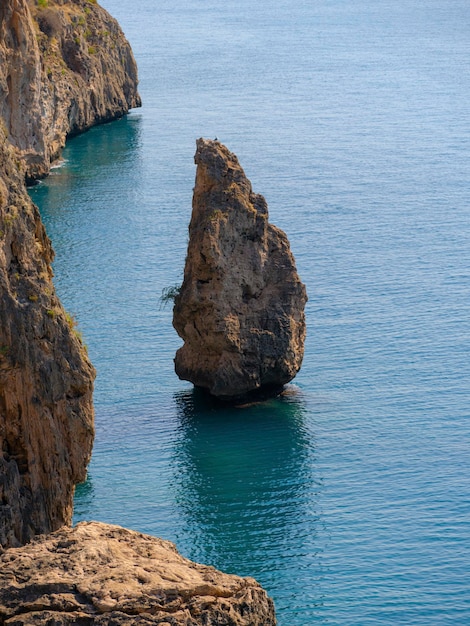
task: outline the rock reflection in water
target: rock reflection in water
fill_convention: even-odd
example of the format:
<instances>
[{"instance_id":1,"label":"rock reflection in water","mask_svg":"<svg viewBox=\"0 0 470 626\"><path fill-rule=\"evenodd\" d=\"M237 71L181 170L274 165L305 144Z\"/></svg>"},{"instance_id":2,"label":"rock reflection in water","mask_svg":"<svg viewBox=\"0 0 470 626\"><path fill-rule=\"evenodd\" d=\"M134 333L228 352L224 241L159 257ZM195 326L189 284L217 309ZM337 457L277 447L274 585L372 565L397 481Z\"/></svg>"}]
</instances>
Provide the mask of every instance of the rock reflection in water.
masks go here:
<instances>
[{"instance_id":1,"label":"rock reflection in water","mask_svg":"<svg viewBox=\"0 0 470 626\"><path fill-rule=\"evenodd\" d=\"M177 503L187 522L187 537L191 538L192 544L184 547L190 556L230 571L253 576L269 587L274 580L273 563L278 570L303 567L310 568L315 557L315 535L318 522L317 503L321 480L315 476L313 436L308 430L303 397L296 387L289 386L286 395L264 402L240 408L226 407L214 403L198 390L177 394L176 399L181 427L181 446L176 461Z\"/></svg>"}]
</instances>

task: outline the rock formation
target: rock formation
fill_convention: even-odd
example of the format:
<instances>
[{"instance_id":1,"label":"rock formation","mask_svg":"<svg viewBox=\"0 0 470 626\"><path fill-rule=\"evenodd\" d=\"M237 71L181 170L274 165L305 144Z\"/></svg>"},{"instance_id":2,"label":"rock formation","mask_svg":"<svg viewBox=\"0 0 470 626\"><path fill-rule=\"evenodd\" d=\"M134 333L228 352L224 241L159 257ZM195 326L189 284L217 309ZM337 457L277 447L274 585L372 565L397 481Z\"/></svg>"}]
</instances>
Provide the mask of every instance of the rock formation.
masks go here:
<instances>
[{"instance_id":1,"label":"rock formation","mask_svg":"<svg viewBox=\"0 0 470 626\"><path fill-rule=\"evenodd\" d=\"M93 442L93 419L92 396L94 372L70 316L66 314L53 290L51 264L53 253L36 208L27 195L24 185L24 171L18 171L15 152L6 139L4 131L0 128L0 546L13 546L25 543L35 534L51 531L71 521L74 484L84 480Z\"/></svg>"},{"instance_id":2,"label":"rock formation","mask_svg":"<svg viewBox=\"0 0 470 626\"><path fill-rule=\"evenodd\" d=\"M121 116L141 102L137 93L137 72L131 50L116 21L92 0L49 0L40 3L32 0L3 0L0 4L0 546L15 546L25 543L36 534L52 531L71 521L74 485L84 480L93 442L93 418L92 395L94 373L71 317L66 314L54 291L51 266L53 252L37 211L26 192L24 181L46 174L67 137L98 123Z\"/></svg>"},{"instance_id":3,"label":"rock formation","mask_svg":"<svg viewBox=\"0 0 470 626\"><path fill-rule=\"evenodd\" d=\"M111 626L126 625L194 626L198 624L209 626L273 626L275 622L273 604L264 591L253 579L224 574L210 567L196 564L180 556L172 543L115 526L83 522L73 528L64 528L46 537L39 537L27 546L6 551L0 558L0 624L7 626L26 626L50 624L61 626L74 624Z\"/></svg>"},{"instance_id":4,"label":"rock formation","mask_svg":"<svg viewBox=\"0 0 470 626\"><path fill-rule=\"evenodd\" d=\"M23 181L46 175L67 137L98 123L119 117L139 103L135 63L129 47L116 22L92 0L1 0L0 7L0 623L11 626L52 625L99 625L224 626L270 626L276 624L272 602L254 580L230 576L183 559L169 543L117 527L87 522L70 529L74 485L85 478L94 436L92 397L94 372L72 318L64 310L53 289L51 264L53 252L38 212L28 195Z\"/></svg>"},{"instance_id":5,"label":"rock formation","mask_svg":"<svg viewBox=\"0 0 470 626\"><path fill-rule=\"evenodd\" d=\"M300 281L285 233L268 222L268 211L265 199L254 192L235 155L217 141L198 139L195 160L197 168L183 285L175 299L173 324L184 343L175 356L175 368L178 376L208 390L212 395L229 400L244 398L263 391L271 393L279 389L296 375L302 363L305 334L304 309L307 297L304 285Z\"/></svg>"},{"instance_id":6,"label":"rock formation","mask_svg":"<svg viewBox=\"0 0 470 626\"><path fill-rule=\"evenodd\" d=\"M137 69L131 49L117 22L93 0L48 0L40 3L35 0L2 0L0 7L0 117L4 120L11 142L26 165L26 177L31 179L47 175L51 163L58 155L67 137L87 129L94 125L120 117L131 108L141 105L137 89Z\"/></svg>"}]
</instances>

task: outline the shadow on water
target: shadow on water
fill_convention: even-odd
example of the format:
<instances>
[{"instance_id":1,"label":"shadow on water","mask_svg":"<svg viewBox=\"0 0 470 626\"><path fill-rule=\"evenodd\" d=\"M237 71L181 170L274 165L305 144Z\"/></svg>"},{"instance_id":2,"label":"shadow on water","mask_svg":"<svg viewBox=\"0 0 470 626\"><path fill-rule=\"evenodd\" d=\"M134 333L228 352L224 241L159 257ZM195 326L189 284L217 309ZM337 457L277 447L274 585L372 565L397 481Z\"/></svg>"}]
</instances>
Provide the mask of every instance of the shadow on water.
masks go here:
<instances>
[{"instance_id":1,"label":"shadow on water","mask_svg":"<svg viewBox=\"0 0 470 626\"><path fill-rule=\"evenodd\" d=\"M88 512L92 509L95 497L93 482L92 476L88 475L86 481L77 485L75 490L74 503L74 517L80 519L87 516Z\"/></svg>"},{"instance_id":2,"label":"shadow on water","mask_svg":"<svg viewBox=\"0 0 470 626\"><path fill-rule=\"evenodd\" d=\"M96 181L104 180L108 184L114 172L122 171L123 167L135 165L135 161L139 154L139 148L141 141L141 115L131 114L111 123L94 127L88 131L69 140L57 165L53 167L47 180L29 188L32 199L42 209L43 217L50 215L67 207L68 199L72 200L79 184L81 188L81 201L89 185L91 198L97 194Z\"/></svg>"},{"instance_id":3,"label":"shadow on water","mask_svg":"<svg viewBox=\"0 0 470 626\"><path fill-rule=\"evenodd\" d=\"M315 476L313 435L308 430L303 395L296 387L290 386L284 396L242 408L232 408L216 405L197 389L175 395L181 430L181 447L177 453L176 474L177 503L187 524L186 552L193 558L213 564L225 570L253 576L268 584L274 569L286 570L305 555L313 556L315 550L306 549L306 544L314 541L318 521L317 498L322 482Z\"/></svg>"}]
</instances>

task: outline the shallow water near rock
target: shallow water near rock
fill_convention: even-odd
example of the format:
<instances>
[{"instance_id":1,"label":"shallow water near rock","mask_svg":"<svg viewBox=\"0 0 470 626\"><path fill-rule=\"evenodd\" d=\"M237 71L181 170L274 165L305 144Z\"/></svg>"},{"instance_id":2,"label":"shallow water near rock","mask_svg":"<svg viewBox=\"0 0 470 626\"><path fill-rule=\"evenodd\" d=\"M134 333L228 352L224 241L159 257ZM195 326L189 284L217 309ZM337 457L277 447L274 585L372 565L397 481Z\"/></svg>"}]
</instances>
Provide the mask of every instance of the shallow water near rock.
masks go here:
<instances>
[{"instance_id":1,"label":"shallow water near rock","mask_svg":"<svg viewBox=\"0 0 470 626\"><path fill-rule=\"evenodd\" d=\"M31 189L56 250L55 283L66 308L76 316L98 373L95 392L97 436L88 481L77 489L75 517L119 524L173 540L186 557L259 580L274 598L280 626L394 624L469 624L470 516L469 450L470 250L468 164L470 147L467 1L390 2L323 0L316 2L203 3L179 0L162 8L149 0L101 2L118 19L131 42L139 65L144 107L122 120L73 139L48 180ZM257 192L267 197L271 221L286 231L308 292L306 353L302 369L284 396L244 408L215 407L173 374L173 356L181 343L171 325L171 307L160 308L161 289L181 282L194 180L195 139L201 136L219 139L235 152Z\"/></svg>"}]
</instances>

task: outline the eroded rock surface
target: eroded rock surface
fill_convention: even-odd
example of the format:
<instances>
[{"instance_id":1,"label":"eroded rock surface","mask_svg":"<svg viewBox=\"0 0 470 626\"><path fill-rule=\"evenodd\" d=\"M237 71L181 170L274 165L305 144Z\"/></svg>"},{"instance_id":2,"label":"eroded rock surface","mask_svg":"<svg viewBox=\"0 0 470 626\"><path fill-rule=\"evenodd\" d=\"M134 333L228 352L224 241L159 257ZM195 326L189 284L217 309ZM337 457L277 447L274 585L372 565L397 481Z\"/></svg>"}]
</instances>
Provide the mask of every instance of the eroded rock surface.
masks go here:
<instances>
[{"instance_id":1,"label":"eroded rock surface","mask_svg":"<svg viewBox=\"0 0 470 626\"><path fill-rule=\"evenodd\" d=\"M4 121L11 142L17 149L17 153L26 165L26 173L28 180L48 174L51 162L59 155L67 137L87 129L96 124L121 117L131 108L141 105L137 90L137 69L131 49L118 24L101 6L88 0L49 0L40 4L34 0L3 0L0 4L0 116Z\"/></svg>"},{"instance_id":2,"label":"eroded rock surface","mask_svg":"<svg viewBox=\"0 0 470 626\"><path fill-rule=\"evenodd\" d=\"M87 625L151 625L155 624L177 626L272 626L276 623L272 602L255 580L222 573L210 567L196 564L180 556L171 543L119 527L93 522L82 522L74 528L64 528L46 537L38 537L30 544L21 548L7 550L0 558L0 624L11 626L25 626L51 624L58 626L74 624Z\"/></svg>"},{"instance_id":3,"label":"eroded rock surface","mask_svg":"<svg viewBox=\"0 0 470 626\"><path fill-rule=\"evenodd\" d=\"M24 171L18 170L15 152L6 139L4 131L0 127L0 546L17 546L29 540L35 534L54 530L71 521L74 485L84 480L94 440L92 396L94 373L71 317L66 314L53 288L51 265L53 252L36 208L26 192L24 185Z\"/></svg>"},{"instance_id":4,"label":"eroded rock surface","mask_svg":"<svg viewBox=\"0 0 470 626\"><path fill-rule=\"evenodd\" d=\"M99 123L122 116L132 107L140 104L137 88L137 71L130 47L118 25L96 2L85 0L1 0L0 5L0 547L16 546L29 541L35 534L49 532L71 522L74 485L84 480L93 442L93 417L92 396L94 373L71 317L66 314L53 288L51 264L53 253L36 208L27 195L24 181L47 174L52 160L57 156L67 137Z\"/></svg>"},{"instance_id":5,"label":"eroded rock surface","mask_svg":"<svg viewBox=\"0 0 470 626\"><path fill-rule=\"evenodd\" d=\"M244 398L256 392L273 392L294 378L301 365L304 351L305 327L304 307L307 299L305 287L300 281L285 233L268 222L268 209L264 197L254 193L235 155L217 141L198 139L195 160L197 168L183 286L175 300L173 324L184 343L175 356L175 368L178 376L208 390L213 395L226 399Z\"/></svg>"}]
</instances>

